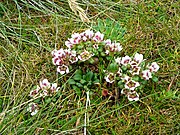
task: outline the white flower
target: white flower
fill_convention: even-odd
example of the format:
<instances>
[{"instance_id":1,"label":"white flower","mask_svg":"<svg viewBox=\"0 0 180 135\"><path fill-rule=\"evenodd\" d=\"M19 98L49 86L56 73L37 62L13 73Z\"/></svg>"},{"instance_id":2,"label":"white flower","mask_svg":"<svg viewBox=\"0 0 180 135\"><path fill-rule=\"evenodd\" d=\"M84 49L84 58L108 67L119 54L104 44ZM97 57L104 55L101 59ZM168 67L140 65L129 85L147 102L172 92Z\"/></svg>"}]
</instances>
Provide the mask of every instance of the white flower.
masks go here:
<instances>
[{"instance_id":1,"label":"white flower","mask_svg":"<svg viewBox=\"0 0 180 135\"><path fill-rule=\"evenodd\" d=\"M73 44L79 44L81 40L81 35L79 33L75 33L70 36L73 37L68 40Z\"/></svg>"},{"instance_id":2,"label":"white flower","mask_svg":"<svg viewBox=\"0 0 180 135\"><path fill-rule=\"evenodd\" d=\"M40 92L40 96L46 97L47 95L48 97L48 92L45 88L42 92L41 94Z\"/></svg>"},{"instance_id":3,"label":"white flower","mask_svg":"<svg viewBox=\"0 0 180 135\"><path fill-rule=\"evenodd\" d=\"M139 100L139 96L137 92L136 91L132 91L128 93L128 100L131 101L138 101Z\"/></svg>"},{"instance_id":4,"label":"white flower","mask_svg":"<svg viewBox=\"0 0 180 135\"><path fill-rule=\"evenodd\" d=\"M83 36L82 39L83 41L87 41L88 38L85 36Z\"/></svg>"},{"instance_id":5,"label":"white flower","mask_svg":"<svg viewBox=\"0 0 180 135\"><path fill-rule=\"evenodd\" d=\"M101 42L103 40L104 36L104 34L102 34L98 31L99 32L96 32L93 38L94 41L97 42Z\"/></svg>"},{"instance_id":6,"label":"white flower","mask_svg":"<svg viewBox=\"0 0 180 135\"><path fill-rule=\"evenodd\" d=\"M125 88L131 90L136 90L134 89L140 86L139 82L135 82L134 80L131 80L125 83Z\"/></svg>"},{"instance_id":7,"label":"white flower","mask_svg":"<svg viewBox=\"0 0 180 135\"><path fill-rule=\"evenodd\" d=\"M65 56L66 55L70 55L71 53L71 49L64 49Z\"/></svg>"},{"instance_id":8,"label":"white flower","mask_svg":"<svg viewBox=\"0 0 180 135\"><path fill-rule=\"evenodd\" d=\"M81 38L81 35L78 33L74 33L70 36L74 39L79 38Z\"/></svg>"},{"instance_id":9,"label":"white flower","mask_svg":"<svg viewBox=\"0 0 180 135\"><path fill-rule=\"evenodd\" d=\"M54 58L56 55L57 50L55 48L51 53Z\"/></svg>"},{"instance_id":10,"label":"white flower","mask_svg":"<svg viewBox=\"0 0 180 135\"><path fill-rule=\"evenodd\" d=\"M57 84L58 83L54 83L52 84L50 89L52 93L57 92L58 91Z\"/></svg>"},{"instance_id":11,"label":"white flower","mask_svg":"<svg viewBox=\"0 0 180 135\"><path fill-rule=\"evenodd\" d=\"M69 73L69 69L68 66L64 65L60 66L57 67L57 72L58 72L62 75L66 73Z\"/></svg>"},{"instance_id":12,"label":"white flower","mask_svg":"<svg viewBox=\"0 0 180 135\"><path fill-rule=\"evenodd\" d=\"M135 68L138 67L138 63L136 61L132 61L130 62L131 68Z\"/></svg>"},{"instance_id":13,"label":"white flower","mask_svg":"<svg viewBox=\"0 0 180 135\"><path fill-rule=\"evenodd\" d=\"M93 47L94 49L98 49L99 48L98 44L94 44Z\"/></svg>"},{"instance_id":14,"label":"white flower","mask_svg":"<svg viewBox=\"0 0 180 135\"><path fill-rule=\"evenodd\" d=\"M131 62L131 58L128 56L124 56L126 57L122 57L121 64L126 66L128 64Z\"/></svg>"},{"instance_id":15,"label":"white flower","mask_svg":"<svg viewBox=\"0 0 180 135\"><path fill-rule=\"evenodd\" d=\"M89 29L84 32L86 37L88 37L90 39L93 37L94 33L94 32Z\"/></svg>"},{"instance_id":16,"label":"white flower","mask_svg":"<svg viewBox=\"0 0 180 135\"><path fill-rule=\"evenodd\" d=\"M72 43L69 41L65 41L65 45L69 48L72 48L73 47L73 43Z\"/></svg>"},{"instance_id":17,"label":"white flower","mask_svg":"<svg viewBox=\"0 0 180 135\"><path fill-rule=\"evenodd\" d=\"M70 54L72 56L76 56L76 51L72 50Z\"/></svg>"},{"instance_id":18,"label":"white flower","mask_svg":"<svg viewBox=\"0 0 180 135\"><path fill-rule=\"evenodd\" d=\"M109 45L110 49L110 51L114 52L118 52L122 50L122 45L121 47L120 43L113 43Z\"/></svg>"},{"instance_id":19,"label":"white flower","mask_svg":"<svg viewBox=\"0 0 180 135\"><path fill-rule=\"evenodd\" d=\"M132 75L139 75L141 68L141 67L136 66L129 71Z\"/></svg>"},{"instance_id":20,"label":"white flower","mask_svg":"<svg viewBox=\"0 0 180 135\"><path fill-rule=\"evenodd\" d=\"M134 61L136 61L139 65L143 60L143 55L138 53L136 53L134 57Z\"/></svg>"},{"instance_id":21,"label":"white flower","mask_svg":"<svg viewBox=\"0 0 180 135\"><path fill-rule=\"evenodd\" d=\"M50 84L48 80L46 79L42 80L44 81L40 81L40 88L43 89L49 89L50 88Z\"/></svg>"},{"instance_id":22,"label":"white flower","mask_svg":"<svg viewBox=\"0 0 180 135\"><path fill-rule=\"evenodd\" d=\"M71 63L72 64L78 61L78 58L75 56L70 56L69 60Z\"/></svg>"},{"instance_id":23,"label":"white flower","mask_svg":"<svg viewBox=\"0 0 180 135\"><path fill-rule=\"evenodd\" d=\"M115 50L119 52L123 49L122 46L119 44L121 43L116 43L116 46L117 50Z\"/></svg>"},{"instance_id":24,"label":"white flower","mask_svg":"<svg viewBox=\"0 0 180 135\"><path fill-rule=\"evenodd\" d=\"M159 65L155 62L154 62L149 66L149 70L152 72L157 72L159 69Z\"/></svg>"},{"instance_id":25,"label":"white flower","mask_svg":"<svg viewBox=\"0 0 180 135\"><path fill-rule=\"evenodd\" d=\"M106 54L108 55L109 54L109 50L106 50L105 53Z\"/></svg>"},{"instance_id":26,"label":"white flower","mask_svg":"<svg viewBox=\"0 0 180 135\"><path fill-rule=\"evenodd\" d=\"M113 83L115 80L115 75L112 73L110 73L106 76L105 77L106 82Z\"/></svg>"},{"instance_id":27,"label":"white flower","mask_svg":"<svg viewBox=\"0 0 180 135\"><path fill-rule=\"evenodd\" d=\"M121 63L121 58L119 57L115 59L115 62L120 65Z\"/></svg>"},{"instance_id":28,"label":"white flower","mask_svg":"<svg viewBox=\"0 0 180 135\"><path fill-rule=\"evenodd\" d=\"M34 103L30 103L28 106L27 110L29 113L30 111L32 116L36 114L38 111L38 106Z\"/></svg>"},{"instance_id":29,"label":"white flower","mask_svg":"<svg viewBox=\"0 0 180 135\"><path fill-rule=\"evenodd\" d=\"M124 89L121 90L121 94L123 94L127 95L129 93L129 89L122 88Z\"/></svg>"},{"instance_id":30,"label":"white flower","mask_svg":"<svg viewBox=\"0 0 180 135\"><path fill-rule=\"evenodd\" d=\"M53 57L52 60L53 64L56 65L61 65L63 63L62 59L60 59L57 57Z\"/></svg>"},{"instance_id":31,"label":"white flower","mask_svg":"<svg viewBox=\"0 0 180 135\"><path fill-rule=\"evenodd\" d=\"M40 88L37 84L37 88L35 90L31 90L29 96L32 97L33 97L37 96L40 89Z\"/></svg>"},{"instance_id":32,"label":"white flower","mask_svg":"<svg viewBox=\"0 0 180 135\"><path fill-rule=\"evenodd\" d=\"M119 66L119 69L117 73L121 78L122 75L122 70Z\"/></svg>"},{"instance_id":33,"label":"white flower","mask_svg":"<svg viewBox=\"0 0 180 135\"><path fill-rule=\"evenodd\" d=\"M85 50L84 52L83 52L79 55L78 56L79 60L84 61L85 61L92 57L94 55L90 54L91 53Z\"/></svg>"},{"instance_id":34,"label":"white flower","mask_svg":"<svg viewBox=\"0 0 180 135\"><path fill-rule=\"evenodd\" d=\"M130 81L132 79L128 76L126 75L120 79L124 80L126 82Z\"/></svg>"},{"instance_id":35,"label":"white flower","mask_svg":"<svg viewBox=\"0 0 180 135\"><path fill-rule=\"evenodd\" d=\"M62 48L58 50L53 54L57 57L64 57L66 54L64 50L65 49L63 49Z\"/></svg>"},{"instance_id":36,"label":"white flower","mask_svg":"<svg viewBox=\"0 0 180 135\"><path fill-rule=\"evenodd\" d=\"M108 39L103 42L107 45L111 45L111 41L112 40Z\"/></svg>"},{"instance_id":37,"label":"white flower","mask_svg":"<svg viewBox=\"0 0 180 135\"><path fill-rule=\"evenodd\" d=\"M146 80L150 80L148 79L152 78L152 72L151 74L150 70L146 70L142 71L142 77Z\"/></svg>"}]
</instances>

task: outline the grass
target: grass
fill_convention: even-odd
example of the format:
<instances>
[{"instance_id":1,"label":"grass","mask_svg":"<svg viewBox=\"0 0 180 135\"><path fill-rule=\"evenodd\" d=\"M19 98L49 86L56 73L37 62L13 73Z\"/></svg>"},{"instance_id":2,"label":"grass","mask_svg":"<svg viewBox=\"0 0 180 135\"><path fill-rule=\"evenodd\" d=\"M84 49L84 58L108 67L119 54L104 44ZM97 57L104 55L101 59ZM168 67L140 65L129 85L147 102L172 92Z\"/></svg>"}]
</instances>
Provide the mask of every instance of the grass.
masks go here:
<instances>
[{"instance_id":1,"label":"grass","mask_svg":"<svg viewBox=\"0 0 180 135\"><path fill-rule=\"evenodd\" d=\"M180 56L179 52L180 46L180 30L179 26L180 14L180 2L176 1L135 1L131 2L127 1L113 1L97 0L83 1L79 4L86 12L91 22L86 24L79 19L69 7L68 2L63 0L59 1L42 1L32 0L28 1L24 0L9 0L0 2L0 99L0 134L83 134L84 115L87 112L89 116L89 124L87 127L87 134L169 134L178 134L180 125L179 104L179 92L180 84L179 80ZM91 106L86 110L85 108L86 96L77 96L74 91L68 86L66 78L56 74L56 67L52 64L50 52L55 48L60 49L69 36L74 32L80 32L97 24L98 19L104 20L110 18L118 23L127 30L121 43L124 49L122 53L130 55L136 52L142 53L150 62L155 61L160 65L160 69L158 73L159 80L157 84L151 82L146 86L141 94L141 100L137 102L128 102L126 98L122 98L113 106L110 100L102 100L101 90L97 96L90 94ZM31 100L28 95L32 88L39 83L39 79L48 78L51 82L55 81L59 83L60 87L60 91L57 96L58 100L44 104L38 114L32 117L26 110L27 105Z\"/></svg>"}]
</instances>

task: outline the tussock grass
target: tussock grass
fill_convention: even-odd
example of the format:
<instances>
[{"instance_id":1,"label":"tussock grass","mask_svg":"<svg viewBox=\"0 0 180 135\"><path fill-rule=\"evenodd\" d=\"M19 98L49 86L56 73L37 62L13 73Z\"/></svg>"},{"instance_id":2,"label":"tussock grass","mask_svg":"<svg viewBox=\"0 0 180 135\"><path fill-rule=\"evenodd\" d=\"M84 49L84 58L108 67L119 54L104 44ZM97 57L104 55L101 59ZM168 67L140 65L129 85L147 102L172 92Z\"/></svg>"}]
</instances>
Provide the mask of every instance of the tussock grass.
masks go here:
<instances>
[{"instance_id":1,"label":"tussock grass","mask_svg":"<svg viewBox=\"0 0 180 135\"><path fill-rule=\"evenodd\" d=\"M179 80L180 56L179 52L180 46L180 31L179 27L180 9L180 2L176 1L171 1L165 2L160 0L156 1L105 1L101 0L79 1L78 5L87 16L90 21L89 23L81 22L81 17L74 13L69 6L68 2L64 0L56 1L48 0L44 1L32 0L8 0L0 3L0 99L0 133L5 134L82 134L84 126L84 114L88 111L89 121L87 128L87 134L178 134L180 121L179 110L179 91L180 85ZM126 28L126 33L122 42L123 50L123 54L129 55L135 52L142 53L150 61L156 61L160 66L160 70L158 73L159 81L156 85L151 81L141 94L141 100L138 102L128 102L123 96L114 106L109 99L102 101L101 91L96 95L90 95L91 101L91 105L87 110L85 109L86 95L78 97L75 93L67 84L67 78L56 75L56 67L52 64L51 57L51 52L54 48L58 49L64 46L64 41L74 32L79 32L96 24L98 18L103 19L109 18L121 24L122 27ZM44 104L38 114L32 117L26 110L27 105L31 100L29 97L29 93L32 88L39 83L39 79L47 78L51 81L57 81L61 88L59 93L53 98L58 97L58 100Z\"/></svg>"}]
</instances>

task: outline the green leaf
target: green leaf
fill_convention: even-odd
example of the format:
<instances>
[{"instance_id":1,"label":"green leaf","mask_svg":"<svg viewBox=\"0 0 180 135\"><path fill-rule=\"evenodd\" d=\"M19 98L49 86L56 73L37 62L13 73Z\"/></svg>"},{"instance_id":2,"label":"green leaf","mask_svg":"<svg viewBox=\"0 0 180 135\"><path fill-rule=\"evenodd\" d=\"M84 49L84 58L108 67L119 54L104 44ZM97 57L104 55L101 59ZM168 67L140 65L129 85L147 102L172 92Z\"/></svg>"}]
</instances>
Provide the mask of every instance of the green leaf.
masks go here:
<instances>
[{"instance_id":1,"label":"green leaf","mask_svg":"<svg viewBox=\"0 0 180 135\"><path fill-rule=\"evenodd\" d=\"M99 83L99 79L97 79L92 82L94 83Z\"/></svg>"},{"instance_id":2,"label":"green leaf","mask_svg":"<svg viewBox=\"0 0 180 135\"><path fill-rule=\"evenodd\" d=\"M108 68L109 71L114 73L118 71L118 65L115 63L111 63Z\"/></svg>"},{"instance_id":3,"label":"green leaf","mask_svg":"<svg viewBox=\"0 0 180 135\"><path fill-rule=\"evenodd\" d=\"M73 77L73 79L78 81L82 79L82 76L79 74L75 74Z\"/></svg>"},{"instance_id":4,"label":"green leaf","mask_svg":"<svg viewBox=\"0 0 180 135\"><path fill-rule=\"evenodd\" d=\"M82 74L82 70L78 69L80 70L76 70L75 74L83 75Z\"/></svg>"},{"instance_id":5,"label":"green leaf","mask_svg":"<svg viewBox=\"0 0 180 135\"><path fill-rule=\"evenodd\" d=\"M121 68L124 72L125 70L126 72L127 68L126 66L122 66Z\"/></svg>"},{"instance_id":6,"label":"green leaf","mask_svg":"<svg viewBox=\"0 0 180 135\"><path fill-rule=\"evenodd\" d=\"M47 103L50 103L51 102L51 98L49 98L45 99L46 104Z\"/></svg>"},{"instance_id":7,"label":"green leaf","mask_svg":"<svg viewBox=\"0 0 180 135\"><path fill-rule=\"evenodd\" d=\"M85 84L86 82L86 80L82 79L80 81L81 84Z\"/></svg>"},{"instance_id":8,"label":"green leaf","mask_svg":"<svg viewBox=\"0 0 180 135\"><path fill-rule=\"evenodd\" d=\"M73 85L72 88L73 86L73 91L74 89L76 93L79 97L81 95L81 91L80 88L76 87L78 86Z\"/></svg>"},{"instance_id":9,"label":"green leaf","mask_svg":"<svg viewBox=\"0 0 180 135\"><path fill-rule=\"evenodd\" d=\"M92 70L91 72L90 70L86 75L86 79L84 80L88 81L92 80L93 74Z\"/></svg>"},{"instance_id":10,"label":"green leaf","mask_svg":"<svg viewBox=\"0 0 180 135\"><path fill-rule=\"evenodd\" d=\"M72 85L76 83L74 80L75 79L69 79L68 82L71 86Z\"/></svg>"},{"instance_id":11,"label":"green leaf","mask_svg":"<svg viewBox=\"0 0 180 135\"><path fill-rule=\"evenodd\" d=\"M139 80L139 76L135 75L137 76L133 76L132 78L133 80L138 82Z\"/></svg>"},{"instance_id":12,"label":"green leaf","mask_svg":"<svg viewBox=\"0 0 180 135\"><path fill-rule=\"evenodd\" d=\"M82 84L77 82L76 85L81 88L82 87L84 86Z\"/></svg>"},{"instance_id":13,"label":"green leaf","mask_svg":"<svg viewBox=\"0 0 180 135\"><path fill-rule=\"evenodd\" d=\"M154 82L158 82L158 78L155 76L153 76L152 79Z\"/></svg>"}]
</instances>

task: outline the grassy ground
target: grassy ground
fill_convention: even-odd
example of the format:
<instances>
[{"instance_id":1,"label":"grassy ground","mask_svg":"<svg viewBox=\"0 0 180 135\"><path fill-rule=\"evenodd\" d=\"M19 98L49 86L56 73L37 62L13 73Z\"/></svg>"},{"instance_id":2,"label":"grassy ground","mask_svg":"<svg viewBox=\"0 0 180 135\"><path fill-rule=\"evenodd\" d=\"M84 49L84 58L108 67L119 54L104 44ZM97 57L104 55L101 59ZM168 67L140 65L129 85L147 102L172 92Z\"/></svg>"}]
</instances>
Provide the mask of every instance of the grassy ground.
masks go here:
<instances>
[{"instance_id":1,"label":"grassy ground","mask_svg":"<svg viewBox=\"0 0 180 135\"><path fill-rule=\"evenodd\" d=\"M143 134L178 134L180 129L179 100L179 92L180 84L179 80L180 56L179 52L180 46L180 2L174 0L164 1L159 0L155 1L135 1L131 2L127 1L113 1L97 0L83 1L80 5L87 13L90 23L83 23L78 16L74 14L65 0L56 1L20 0L8 0L0 2L0 134L7 134L79 134L83 134L84 115L86 111L89 113L89 124L87 128L87 134ZM114 20L127 30L121 43L123 47L123 54L131 54L135 52L142 53L150 62L155 61L160 65L160 69L158 73L159 80L157 84L151 82L145 87L141 96L141 100L137 102L128 102L126 98L121 98L115 105L111 105L109 100L102 100L101 96L94 98L90 94L91 102L91 106L87 111L85 108L86 96L78 97L73 90L68 87L65 79L56 74L56 68L52 63L51 58L51 52L54 48L59 49L73 32L80 32L87 28L97 24L98 19L104 20L107 18ZM61 87L58 100L50 104L46 102L37 115L32 117L25 109L30 101L29 93L33 86L38 85L39 79L48 78L51 82L57 80ZM79 126L75 125L79 120Z\"/></svg>"}]
</instances>

